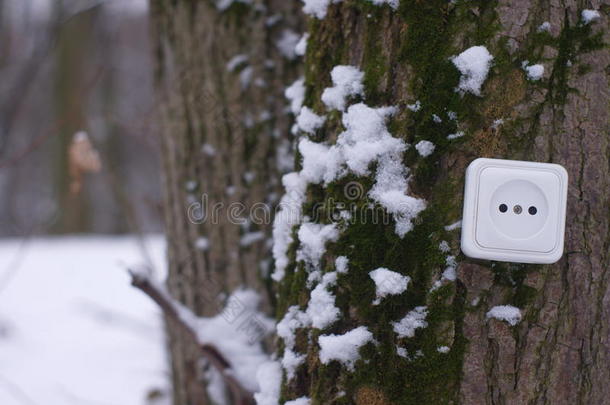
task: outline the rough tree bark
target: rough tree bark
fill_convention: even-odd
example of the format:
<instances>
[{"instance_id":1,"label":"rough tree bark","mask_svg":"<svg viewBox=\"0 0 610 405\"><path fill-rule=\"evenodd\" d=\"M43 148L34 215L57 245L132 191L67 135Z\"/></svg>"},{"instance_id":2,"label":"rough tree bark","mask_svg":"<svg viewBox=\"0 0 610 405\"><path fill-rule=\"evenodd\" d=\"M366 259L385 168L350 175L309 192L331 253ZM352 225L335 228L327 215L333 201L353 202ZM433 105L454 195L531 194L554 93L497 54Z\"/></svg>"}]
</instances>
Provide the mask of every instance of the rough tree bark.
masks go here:
<instances>
[{"instance_id":1,"label":"rough tree bark","mask_svg":"<svg viewBox=\"0 0 610 405\"><path fill-rule=\"evenodd\" d=\"M282 401L308 395L314 404L602 404L608 402L610 299L610 211L609 64L607 2L541 1L401 1L397 11L362 1L345 1L330 6L324 20L309 20L310 37L305 61L307 94L306 105L328 118L313 140L332 142L342 130L339 115L329 114L320 99L323 89L330 86L330 70L337 64L355 65L364 72L365 102L371 106L395 105L400 108L388 126L393 135L413 144L426 139L437 145L433 154L423 159L411 148L403 156L412 176L410 193L427 201L427 208L419 216L414 228L401 239L393 231L393 225L374 225L360 218L343 231L336 243L329 243L320 264L324 271L334 270L333 259L341 254L349 258L349 273L339 276L334 292L342 318L325 330L299 329L295 351L307 355L294 380L283 379ZM445 268L446 254L439 250L440 241L448 241L453 255L459 254L459 231L444 228L460 219L464 169L476 156L554 162L564 165L570 175L565 254L558 264L541 266L477 261L458 256L457 281L443 281L440 288L430 290ZM340 334L362 325L369 329L378 343L363 346L353 372L335 362L320 364L318 335ZM484 45L495 58L480 97L455 93L460 74L448 58L476 45ZM296 261L294 254L301 245L291 247L293 261L280 285L279 318L292 304L305 308L310 296L303 264ZM406 293L373 306L375 287L367 272L382 266L413 278ZM350 204L363 202L346 199L342 187L355 179L368 190L374 177L347 177L326 187L309 185L304 215L313 215L311 207L328 200ZM413 338L398 339L391 326L416 306L428 306L427 328L418 329ZM486 318L487 311L498 304L519 307L524 319L514 327L505 322ZM545 74L540 81L529 81L521 65L524 60L545 65ZM582 9L601 9L602 18L587 26L581 22ZM419 100L422 108L415 113L404 106ZM406 348L411 360L398 356L395 347ZM464 130L465 137L449 141L446 136ZM537 29L545 21L550 22L550 32ZM448 119L447 111L457 112L457 120ZM450 347L448 354L437 351L441 345ZM443 122L435 122L431 115L437 114Z\"/></svg>"},{"instance_id":2,"label":"rough tree bark","mask_svg":"<svg viewBox=\"0 0 610 405\"><path fill-rule=\"evenodd\" d=\"M271 264L269 240L271 212L260 207L263 202L272 205L279 192L281 168L277 164L277 153L289 143L289 118L285 112L284 83L295 79L297 64L280 53L277 44L291 27L298 28L297 5L279 0L248 2L229 2L152 0L151 5L152 26L157 63L155 76L159 97L162 126L162 146L169 267L168 287L172 295L200 316L216 315L223 304L223 296L239 287L247 287L264 290L267 283L261 275L269 272ZM209 404L197 348L187 344L188 340L170 328L170 338L175 404ZM218 9L223 4L230 4L227 9Z\"/></svg>"},{"instance_id":3,"label":"rough tree bark","mask_svg":"<svg viewBox=\"0 0 610 405\"><path fill-rule=\"evenodd\" d=\"M327 111L320 98L324 89L331 86L330 73L335 65L352 65L364 71L364 102L371 107L398 106L387 126L393 136L413 145L423 139L437 145L433 154L423 159L412 147L402 157L411 175L409 194L427 200L427 206L403 239L396 235L393 225L356 217L327 248L319 263L323 272L333 271L336 256L349 258L349 272L340 275L333 290L341 318L323 330L304 328L297 330L295 352L306 356L293 379L283 378L280 403L305 396L315 404L604 404L609 393L610 257L610 180L608 3L564 1L488 1L402 0L397 10L362 0L347 0L331 4L324 20L309 19L309 38L305 62L306 105L327 119L312 141L334 143L342 128L340 113ZM164 144L170 272L169 285L172 294L201 315L213 314L218 308L205 303L210 282L227 292L241 284L258 285L252 264L270 253L259 245L236 252L241 228L230 223L193 225L184 212L191 198L207 192L211 201L263 201L268 190L260 177L246 188L242 175L254 165L270 165L275 144L264 132L268 127L227 126L228 117L258 116L263 108L281 115L277 98L269 107L263 95L278 97L280 82L290 83L280 61L275 71L263 72L263 62L272 48L262 15L238 2L222 14L205 2L154 0L152 6L159 62L157 80L163 90ZM461 219L463 175L468 162L479 156L561 163L570 174L565 256L557 264L544 266L474 261L459 254L459 230L445 227ZM328 185L309 185L303 211L313 219L320 204L331 212L338 203L366 207L376 168L371 166L371 177L350 175ZM193 349L183 346L180 337L171 332L175 403L207 404ZM377 342L363 346L353 371L333 361L322 365L318 336L343 333L360 326L366 326ZM300 247L294 228L295 242L288 250L290 262L278 287L277 314L281 320L291 305L306 309L311 294L306 266L296 258ZM449 59L474 45L485 45L495 59L480 96L455 92L461 75ZM372 306L376 287L367 273L382 266L412 278L406 293ZM230 57L248 50L255 77L265 77L271 88L242 90L235 75L224 68ZM417 306L427 306L427 327L418 329L412 338L398 339L391 325ZM524 319L514 327L485 315L496 304L520 307ZM543 79L529 81L521 65L525 60L546 66ZM448 254L457 256L457 280L441 280ZM601 9L601 18L588 25L580 23L582 9ZM354 180L364 188L358 196L346 195L345 187ZM209 238L210 249L202 252L195 247L200 234ZM203 143L212 144L219 153L212 158L200 153ZM288 5L271 1L270 10L287 10ZM227 184L236 187L233 197L225 195ZM446 135L463 131L464 137L449 140ZM438 249L442 241L448 241L450 253ZM246 152L250 138L259 152ZM406 107L418 101L422 104L417 112ZM550 23L549 31L537 29L546 20ZM398 355L397 348L406 349L409 359ZM279 340L280 359L285 348Z\"/></svg>"}]
</instances>

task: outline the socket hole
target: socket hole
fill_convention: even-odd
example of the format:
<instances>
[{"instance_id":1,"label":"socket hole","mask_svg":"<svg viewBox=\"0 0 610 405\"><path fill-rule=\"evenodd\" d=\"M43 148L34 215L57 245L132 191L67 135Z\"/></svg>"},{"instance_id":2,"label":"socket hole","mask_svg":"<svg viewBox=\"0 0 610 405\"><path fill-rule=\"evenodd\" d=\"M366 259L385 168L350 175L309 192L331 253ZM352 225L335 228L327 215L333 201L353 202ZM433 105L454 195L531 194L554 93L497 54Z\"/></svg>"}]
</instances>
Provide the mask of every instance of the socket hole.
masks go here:
<instances>
[{"instance_id":1,"label":"socket hole","mask_svg":"<svg viewBox=\"0 0 610 405\"><path fill-rule=\"evenodd\" d=\"M521 214L523 210L521 206L519 205L515 205L513 208L513 212L516 214Z\"/></svg>"},{"instance_id":2,"label":"socket hole","mask_svg":"<svg viewBox=\"0 0 610 405\"><path fill-rule=\"evenodd\" d=\"M506 204L500 204L499 209L499 211L503 213L507 212L508 208Z\"/></svg>"},{"instance_id":3,"label":"socket hole","mask_svg":"<svg viewBox=\"0 0 610 405\"><path fill-rule=\"evenodd\" d=\"M537 213L537 208L534 206L530 206L528 210L529 214L532 215L536 215Z\"/></svg>"}]
</instances>

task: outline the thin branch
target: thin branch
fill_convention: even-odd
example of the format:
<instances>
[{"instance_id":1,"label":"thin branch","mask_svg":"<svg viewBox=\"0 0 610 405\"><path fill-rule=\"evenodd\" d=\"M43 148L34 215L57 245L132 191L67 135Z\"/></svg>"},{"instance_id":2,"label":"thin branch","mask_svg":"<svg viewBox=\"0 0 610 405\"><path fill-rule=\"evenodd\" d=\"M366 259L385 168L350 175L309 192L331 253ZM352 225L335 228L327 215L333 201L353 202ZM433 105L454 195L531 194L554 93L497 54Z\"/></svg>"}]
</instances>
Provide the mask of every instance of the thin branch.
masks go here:
<instances>
[{"instance_id":1,"label":"thin branch","mask_svg":"<svg viewBox=\"0 0 610 405\"><path fill-rule=\"evenodd\" d=\"M163 288L152 282L148 276L140 271L134 271L130 269L129 272L132 278L132 285L148 295L161 309L167 318L180 328L184 335L188 337L194 345L198 347L201 355L207 361L220 373L225 383L230 388L235 405L253 405L253 394L249 391L234 377L232 368L229 362L226 358L214 345L200 341L193 324L186 319L184 312L186 309L177 306L173 300Z\"/></svg>"}]
</instances>

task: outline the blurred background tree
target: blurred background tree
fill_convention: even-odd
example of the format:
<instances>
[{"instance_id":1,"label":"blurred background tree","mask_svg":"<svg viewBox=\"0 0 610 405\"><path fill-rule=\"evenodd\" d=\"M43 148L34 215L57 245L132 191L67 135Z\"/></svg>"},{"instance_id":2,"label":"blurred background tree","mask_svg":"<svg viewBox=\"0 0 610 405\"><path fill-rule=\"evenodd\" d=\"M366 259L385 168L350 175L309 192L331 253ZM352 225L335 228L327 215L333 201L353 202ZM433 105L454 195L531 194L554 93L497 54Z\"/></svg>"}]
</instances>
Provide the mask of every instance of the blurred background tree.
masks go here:
<instances>
[{"instance_id":1,"label":"blurred background tree","mask_svg":"<svg viewBox=\"0 0 610 405\"><path fill-rule=\"evenodd\" d=\"M62 1L53 2L7 1L0 2L1 46L0 55L0 182L3 192L0 198L0 236L18 236L49 233L113 233L161 231L162 224L159 170L159 143L155 126L152 122L157 106L152 93L152 60L149 42L148 17L142 4L92 1ZM74 136L81 131L86 132L103 163L101 173L84 176L81 191L71 194L68 151Z\"/></svg>"}]
</instances>

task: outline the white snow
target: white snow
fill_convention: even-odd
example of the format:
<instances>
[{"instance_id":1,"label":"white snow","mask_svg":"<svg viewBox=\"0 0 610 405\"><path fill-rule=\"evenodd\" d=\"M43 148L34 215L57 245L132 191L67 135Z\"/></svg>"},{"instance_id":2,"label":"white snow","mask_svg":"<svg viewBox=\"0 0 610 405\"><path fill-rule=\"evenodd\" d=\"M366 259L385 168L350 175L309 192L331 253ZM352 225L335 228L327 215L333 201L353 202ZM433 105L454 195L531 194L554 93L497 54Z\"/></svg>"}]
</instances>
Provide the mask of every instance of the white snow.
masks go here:
<instances>
[{"instance_id":1,"label":"white snow","mask_svg":"<svg viewBox=\"0 0 610 405\"><path fill-rule=\"evenodd\" d=\"M230 72L234 72L238 67L243 65L247 63L248 59L248 56L244 54L239 54L237 55L236 55L230 59L226 66L228 71Z\"/></svg>"},{"instance_id":2,"label":"white snow","mask_svg":"<svg viewBox=\"0 0 610 405\"><path fill-rule=\"evenodd\" d=\"M376 299L373 303L373 305L379 304L381 299L387 297L385 296L402 294L406 290L411 279L409 276L405 276L399 273L390 270L386 268L379 268L368 273L369 275L376 285Z\"/></svg>"},{"instance_id":3,"label":"white snow","mask_svg":"<svg viewBox=\"0 0 610 405\"><path fill-rule=\"evenodd\" d=\"M344 256L338 256L335 260L335 265L337 273L341 273L340 274L349 272L348 271L348 258Z\"/></svg>"},{"instance_id":4,"label":"white snow","mask_svg":"<svg viewBox=\"0 0 610 405\"><path fill-rule=\"evenodd\" d=\"M520 322L522 317L521 313L519 309L513 306L505 305L493 307L489 312L488 310L486 317L505 321L513 326Z\"/></svg>"},{"instance_id":5,"label":"white snow","mask_svg":"<svg viewBox=\"0 0 610 405\"><path fill-rule=\"evenodd\" d=\"M377 162L375 182L368 195L394 216L396 233L402 238L413 226L412 221L426 206L426 201L408 195L408 169L402 164L403 152L409 147L403 140L393 137L388 131L384 120L397 111L395 107L372 108L360 103L349 107L341 119L346 131L340 133L335 144L331 146L320 143L315 143L304 137L299 141L299 149L303 159L301 171L288 174L282 178L287 193L280 202L279 211L274 221L273 234L273 254L276 266L272 278L279 282L284 276L286 267L288 263L287 250L292 242L292 228L301 222L301 211L305 192L309 183L326 185L346 175L350 172L362 176L370 174L370 164ZM297 259L308 262L310 274L308 280L313 283L317 276L319 259L324 252L324 245L327 240L337 240L339 231L333 227L310 223L300 227L298 234L302 245L297 254ZM297 118L297 127L308 133L312 133L324 123L325 117L319 116L304 105ZM302 83L298 83L287 90L287 97L291 99L293 112L302 101ZM342 79L335 82L342 87Z\"/></svg>"},{"instance_id":6,"label":"white snow","mask_svg":"<svg viewBox=\"0 0 610 405\"><path fill-rule=\"evenodd\" d=\"M415 145L415 147L418 152L422 157L426 157L432 154L435 149L435 145L431 142L426 140L422 140Z\"/></svg>"},{"instance_id":7,"label":"white snow","mask_svg":"<svg viewBox=\"0 0 610 405\"><path fill-rule=\"evenodd\" d=\"M285 269L289 261L287 254L287 249L293 241L292 234L292 228L301 221L302 209L303 202L307 185L306 181L297 172L292 172L283 176L282 181L286 192L280 201L273 225L273 246L272 251L275 262L275 269L271 277L276 281L282 280L285 274Z\"/></svg>"},{"instance_id":8,"label":"white snow","mask_svg":"<svg viewBox=\"0 0 610 405\"><path fill-rule=\"evenodd\" d=\"M294 154L292 144L289 140L285 139L281 139L277 144L276 153L276 161L277 167L280 173L285 173L289 172L294 169Z\"/></svg>"},{"instance_id":9,"label":"white snow","mask_svg":"<svg viewBox=\"0 0 610 405\"><path fill-rule=\"evenodd\" d=\"M319 337L320 353L320 360L323 364L327 364L331 361L335 360L340 362L350 370L353 370L355 362L360 358L359 349L366 344L373 341L373 336L366 327L361 326L341 335L322 335Z\"/></svg>"},{"instance_id":10,"label":"white snow","mask_svg":"<svg viewBox=\"0 0 610 405\"><path fill-rule=\"evenodd\" d=\"M342 120L346 131L340 134L337 143L342 150L346 165L353 173L363 176L369 174L369 165L376 160L383 161L393 159L400 153L406 150L406 144L400 139L392 137L387 130L385 123L386 119L395 112L395 108L391 107L373 108L369 107L364 104L360 103L349 107Z\"/></svg>"},{"instance_id":11,"label":"white snow","mask_svg":"<svg viewBox=\"0 0 610 405\"><path fill-rule=\"evenodd\" d=\"M276 325L276 331L278 336L283 339L286 347L290 349L293 349L295 345L295 334L297 329L305 327L309 325L310 321L308 316L296 306L290 306L288 309L282 320Z\"/></svg>"},{"instance_id":12,"label":"white snow","mask_svg":"<svg viewBox=\"0 0 610 405\"><path fill-rule=\"evenodd\" d=\"M391 7L396 10L398 8L399 4L399 0L368 0L370 1L375 5L379 6L384 4L388 4Z\"/></svg>"},{"instance_id":13,"label":"white snow","mask_svg":"<svg viewBox=\"0 0 610 405\"><path fill-rule=\"evenodd\" d=\"M378 162L378 165L375 184L369 194L372 198L385 208L389 213L393 214L396 223L395 230L396 234L402 238L405 234L411 230L413 226L412 221L426 206L425 200L406 195L408 188L407 170L402 164L399 154L392 153L389 157Z\"/></svg>"},{"instance_id":14,"label":"white snow","mask_svg":"<svg viewBox=\"0 0 610 405\"><path fill-rule=\"evenodd\" d=\"M294 350L296 337L295 336L297 329L298 329L310 326L311 322L309 317L307 314L300 310L298 306L291 306L286 313L281 321L276 326L277 335L283 340L285 345L284 354L281 360L281 364L286 372L288 380L292 379L294 377L297 367L305 361L305 355L297 354Z\"/></svg>"},{"instance_id":15,"label":"white snow","mask_svg":"<svg viewBox=\"0 0 610 405\"><path fill-rule=\"evenodd\" d=\"M310 398L306 397L300 397L300 398L293 400L288 401L283 405L309 405L311 402Z\"/></svg>"},{"instance_id":16,"label":"white snow","mask_svg":"<svg viewBox=\"0 0 610 405\"><path fill-rule=\"evenodd\" d=\"M443 240L439 244L439 250L444 253L448 253L450 251L450 247L448 242Z\"/></svg>"},{"instance_id":17,"label":"white snow","mask_svg":"<svg viewBox=\"0 0 610 405\"><path fill-rule=\"evenodd\" d=\"M446 257L446 267L441 278L451 281L455 281L457 277L456 272L457 264L456 257L452 255Z\"/></svg>"},{"instance_id":18,"label":"white snow","mask_svg":"<svg viewBox=\"0 0 610 405\"><path fill-rule=\"evenodd\" d=\"M427 312L427 308L424 306L419 306L413 310L408 313L405 317L398 322L392 322L394 332L401 338L407 337L412 338L415 334L415 330L420 328L424 328L428 326L426 320Z\"/></svg>"},{"instance_id":19,"label":"white snow","mask_svg":"<svg viewBox=\"0 0 610 405\"><path fill-rule=\"evenodd\" d=\"M459 131L453 134L448 135L447 138L449 140L453 140L464 136L466 134L462 131Z\"/></svg>"},{"instance_id":20,"label":"white snow","mask_svg":"<svg viewBox=\"0 0 610 405\"><path fill-rule=\"evenodd\" d=\"M295 116L298 115L302 107L303 102L305 94L304 78L298 78L293 84L286 88L284 94L286 98L290 101L290 108L292 112Z\"/></svg>"},{"instance_id":21,"label":"white snow","mask_svg":"<svg viewBox=\"0 0 610 405\"><path fill-rule=\"evenodd\" d=\"M208 238L201 236L202 237L198 237L195 241L195 248L202 251L207 251L209 248L210 244Z\"/></svg>"},{"instance_id":22,"label":"white snow","mask_svg":"<svg viewBox=\"0 0 610 405\"><path fill-rule=\"evenodd\" d=\"M544 66L541 64L528 65L528 64L527 60L523 65L523 69L524 69L526 73L528 78L533 81L535 81L539 80L543 77L544 71Z\"/></svg>"},{"instance_id":23,"label":"white snow","mask_svg":"<svg viewBox=\"0 0 610 405\"><path fill-rule=\"evenodd\" d=\"M207 385L206 390L212 402L216 405L229 405L229 400L226 388L222 374L218 370L211 367L203 374Z\"/></svg>"},{"instance_id":24,"label":"white snow","mask_svg":"<svg viewBox=\"0 0 610 405\"><path fill-rule=\"evenodd\" d=\"M442 123L442 121L441 117L436 114L432 114L432 118L435 123Z\"/></svg>"},{"instance_id":25,"label":"white snow","mask_svg":"<svg viewBox=\"0 0 610 405\"><path fill-rule=\"evenodd\" d=\"M401 238L412 229L412 221L426 206L425 201L407 195L408 189L408 170L402 163L402 154L407 147L403 140L391 136L385 125L385 119L397 110L392 107L372 108L360 103L348 108L347 112L343 117L343 123L346 131L339 135L337 145L341 148L347 167L354 173L358 175L369 175L369 164L374 161L378 163L374 186L369 193L370 197L384 207L389 213L393 214L396 222L396 232Z\"/></svg>"},{"instance_id":26,"label":"white snow","mask_svg":"<svg viewBox=\"0 0 610 405\"><path fill-rule=\"evenodd\" d=\"M208 156L211 157L216 155L216 150L213 145L206 143L202 145L201 151Z\"/></svg>"},{"instance_id":27,"label":"white snow","mask_svg":"<svg viewBox=\"0 0 610 405\"><path fill-rule=\"evenodd\" d=\"M279 401L282 376L281 365L275 361L270 361L260 365L256 373L256 377L260 390L253 395L257 405L278 405Z\"/></svg>"},{"instance_id":28,"label":"white snow","mask_svg":"<svg viewBox=\"0 0 610 405\"><path fill-rule=\"evenodd\" d=\"M398 356L408 359L409 358L408 353L406 349L401 347L396 347L396 351Z\"/></svg>"},{"instance_id":29,"label":"white snow","mask_svg":"<svg viewBox=\"0 0 610 405\"><path fill-rule=\"evenodd\" d=\"M500 127L500 126L504 124L505 120L501 118L499 119L494 120L491 127L494 129L496 129Z\"/></svg>"},{"instance_id":30,"label":"white snow","mask_svg":"<svg viewBox=\"0 0 610 405\"><path fill-rule=\"evenodd\" d=\"M281 54L288 59L291 60L295 59L297 55L296 51L296 47L300 40L300 36L295 32L289 29L285 29L282 33L279 39L276 43L276 45Z\"/></svg>"},{"instance_id":31,"label":"white snow","mask_svg":"<svg viewBox=\"0 0 610 405\"><path fill-rule=\"evenodd\" d=\"M281 364L286 372L287 379L290 381L295 377L297 367L301 365L305 360L306 356L303 354L299 354L290 349L285 348L283 356L281 360Z\"/></svg>"},{"instance_id":32,"label":"white snow","mask_svg":"<svg viewBox=\"0 0 610 405\"><path fill-rule=\"evenodd\" d=\"M163 320L156 305L148 298L130 285L130 278L122 265L147 262L135 237L83 237L34 238L29 240L3 239L0 244L0 403L4 405L93 403L104 404L145 404L148 393L153 389L168 393L169 387ZM144 245L152 257L152 264L163 274L165 270L164 239L156 236L146 238ZM20 399L18 391L28 396Z\"/></svg>"},{"instance_id":33,"label":"white snow","mask_svg":"<svg viewBox=\"0 0 610 405\"><path fill-rule=\"evenodd\" d=\"M586 9L582 11L581 16L582 21L584 24L588 24L593 21L600 18L601 17L600 12L596 10Z\"/></svg>"},{"instance_id":34,"label":"white snow","mask_svg":"<svg viewBox=\"0 0 610 405\"><path fill-rule=\"evenodd\" d=\"M345 110L346 100L349 96L362 95L364 91L364 87L362 81L365 74L355 67L346 65L338 65L333 68L331 72L331 78L333 83L333 87L327 88L323 91L321 98L325 105L330 109L337 109L341 111Z\"/></svg>"},{"instance_id":35,"label":"white snow","mask_svg":"<svg viewBox=\"0 0 610 405\"><path fill-rule=\"evenodd\" d=\"M550 32L551 26L550 22L546 21L545 21L537 28L537 32Z\"/></svg>"},{"instance_id":36,"label":"white snow","mask_svg":"<svg viewBox=\"0 0 610 405\"><path fill-rule=\"evenodd\" d=\"M319 329L324 329L339 319L340 311L335 305L335 297L328 289L336 284L337 278L337 272L331 272L324 275L321 283L318 284L311 293L311 295L306 312L310 319L312 327Z\"/></svg>"},{"instance_id":37,"label":"white snow","mask_svg":"<svg viewBox=\"0 0 610 405\"><path fill-rule=\"evenodd\" d=\"M448 346L441 346L437 348L437 350L438 352L444 354L449 353L450 349Z\"/></svg>"},{"instance_id":38,"label":"white snow","mask_svg":"<svg viewBox=\"0 0 610 405\"><path fill-rule=\"evenodd\" d=\"M328 6L332 3L337 3L342 0L302 0L304 4L303 9L304 13L315 17L319 19L323 19L326 15Z\"/></svg>"},{"instance_id":39,"label":"white snow","mask_svg":"<svg viewBox=\"0 0 610 405\"><path fill-rule=\"evenodd\" d=\"M214 317L206 318L195 318L190 321L197 333L199 342L213 344L226 358L231 365L231 372L244 387L252 392L259 390L256 374L258 368L269 360L269 356L264 351L260 342L273 330L274 322L257 310L261 300L259 295L255 291L246 289L238 289L233 292L228 299L222 312ZM183 319L188 320L195 316L182 306L181 312Z\"/></svg>"},{"instance_id":40,"label":"white snow","mask_svg":"<svg viewBox=\"0 0 610 405\"><path fill-rule=\"evenodd\" d=\"M298 146L299 151L303 158L302 169L300 175L310 183L316 184L324 182L326 184L340 177L346 171L341 167L344 159L341 155L341 150L337 147L330 147L322 143L313 142L306 138L302 138Z\"/></svg>"},{"instance_id":41,"label":"white snow","mask_svg":"<svg viewBox=\"0 0 610 405\"><path fill-rule=\"evenodd\" d=\"M453 63L462 74L458 88L462 93L467 92L480 96L482 86L487 77L493 57L484 46L473 46L460 54L452 58Z\"/></svg>"},{"instance_id":42,"label":"white snow","mask_svg":"<svg viewBox=\"0 0 610 405\"><path fill-rule=\"evenodd\" d=\"M446 266L442 274L441 278L434 283L430 291L434 291L442 286L442 281L446 280L451 281L456 281L457 277L456 271L458 264L455 256L451 255L446 257ZM447 243L447 251L449 251L449 247Z\"/></svg>"},{"instance_id":43,"label":"white snow","mask_svg":"<svg viewBox=\"0 0 610 405\"><path fill-rule=\"evenodd\" d=\"M320 260L326 249L325 246L327 242L337 240L339 236L339 232L335 224L331 224L325 225L308 222L304 222L300 227L298 233L298 238L300 242L300 247L297 253L297 260L311 265L314 269L318 269Z\"/></svg>"},{"instance_id":44,"label":"white snow","mask_svg":"<svg viewBox=\"0 0 610 405\"><path fill-rule=\"evenodd\" d=\"M308 33L304 33L296 45L294 51L296 55L300 56L304 56L306 52L309 35Z\"/></svg>"},{"instance_id":45,"label":"white snow","mask_svg":"<svg viewBox=\"0 0 610 405\"><path fill-rule=\"evenodd\" d=\"M253 68L250 66L246 66L239 74L239 78L242 89L244 89L248 88L252 80L253 72Z\"/></svg>"},{"instance_id":46,"label":"white snow","mask_svg":"<svg viewBox=\"0 0 610 405\"><path fill-rule=\"evenodd\" d=\"M407 108L412 111L415 112L419 111L421 108L421 103L418 99L414 104L411 104L407 105Z\"/></svg>"},{"instance_id":47,"label":"white snow","mask_svg":"<svg viewBox=\"0 0 610 405\"><path fill-rule=\"evenodd\" d=\"M322 126L325 121L325 117L315 114L309 107L303 106L300 111L299 115L297 116L296 123L299 129L306 133L310 134L314 134L316 130Z\"/></svg>"}]
</instances>

